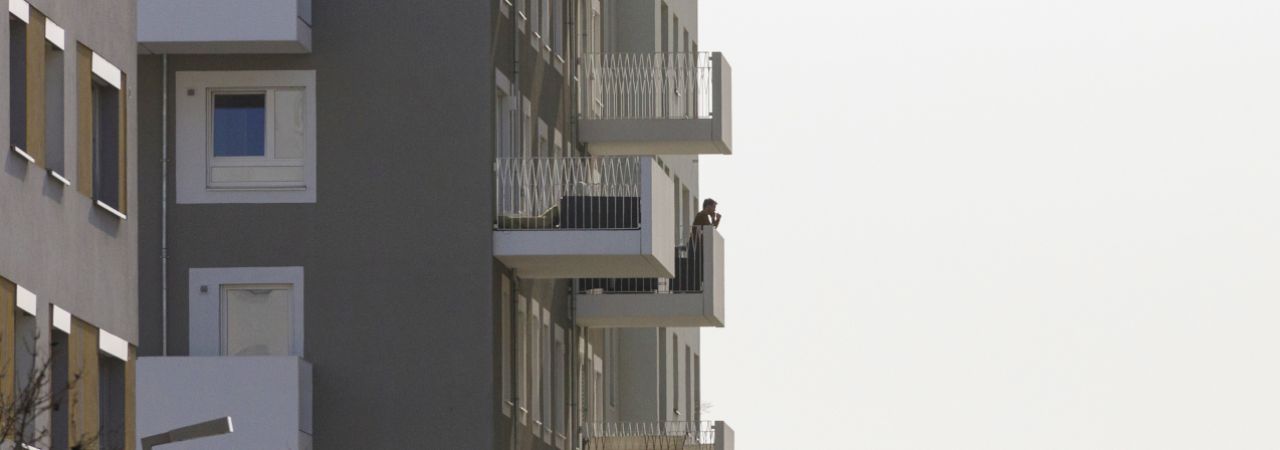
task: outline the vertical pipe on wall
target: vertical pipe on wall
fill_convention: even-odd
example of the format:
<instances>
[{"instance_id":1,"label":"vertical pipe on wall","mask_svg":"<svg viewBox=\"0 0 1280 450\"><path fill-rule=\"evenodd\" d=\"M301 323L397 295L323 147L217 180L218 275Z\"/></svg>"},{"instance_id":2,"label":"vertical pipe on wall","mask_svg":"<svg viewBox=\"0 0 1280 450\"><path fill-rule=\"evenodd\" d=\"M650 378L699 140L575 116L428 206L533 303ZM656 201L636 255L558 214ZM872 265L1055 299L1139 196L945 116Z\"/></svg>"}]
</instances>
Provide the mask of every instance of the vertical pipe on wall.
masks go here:
<instances>
[{"instance_id":1,"label":"vertical pipe on wall","mask_svg":"<svg viewBox=\"0 0 1280 450\"><path fill-rule=\"evenodd\" d=\"M161 178L162 182L160 227L161 237L161 322L162 333L161 340L161 356L168 356L167 343L168 339L168 294L167 272L168 264L167 227L167 200L168 178L167 173L169 149L167 136L168 98L168 83L167 54L162 54L162 95L161 122L162 128L161 132L162 138Z\"/></svg>"},{"instance_id":2,"label":"vertical pipe on wall","mask_svg":"<svg viewBox=\"0 0 1280 450\"><path fill-rule=\"evenodd\" d=\"M525 115L521 113L521 107L524 107L524 98L521 97L520 80L520 12L516 11L518 5L513 4L511 15L511 58L513 62L511 76L512 82L511 95L516 104L515 139L514 146L524 146L525 120ZM516 443L520 434L520 386L511 386L512 405L511 410L511 450L519 449ZM516 322L520 316L516 316L516 308L511 308L512 319L511 324L512 330L511 334L516 340L525 338L519 335L520 329ZM517 385L520 380L520 364L511 364L512 372L511 383ZM520 290L520 277L514 269L511 273L511 282L516 284L515 294ZM502 299L507 302L512 299Z\"/></svg>"}]
</instances>

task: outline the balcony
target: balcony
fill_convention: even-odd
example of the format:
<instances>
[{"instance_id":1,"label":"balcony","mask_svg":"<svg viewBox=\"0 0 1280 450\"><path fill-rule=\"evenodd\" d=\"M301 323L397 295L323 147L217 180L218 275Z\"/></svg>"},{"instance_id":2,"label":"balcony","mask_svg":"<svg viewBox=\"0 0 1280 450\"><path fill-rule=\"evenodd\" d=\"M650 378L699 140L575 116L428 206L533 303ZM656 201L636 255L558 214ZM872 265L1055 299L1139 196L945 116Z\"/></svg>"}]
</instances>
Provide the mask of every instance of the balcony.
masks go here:
<instances>
[{"instance_id":1,"label":"balcony","mask_svg":"<svg viewBox=\"0 0 1280 450\"><path fill-rule=\"evenodd\" d=\"M137 7L138 45L142 53L211 54L310 53L312 44L311 11L311 0L139 0Z\"/></svg>"},{"instance_id":2,"label":"balcony","mask_svg":"<svg viewBox=\"0 0 1280 450\"><path fill-rule=\"evenodd\" d=\"M695 53L613 53L589 54L584 58L583 107L584 116L579 131L580 140L587 144L591 153L597 155L728 155L732 153L731 124L731 67L720 52L699 52Z\"/></svg>"},{"instance_id":3,"label":"balcony","mask_svg":"<svg viewBox=\"0 0 1280 450\"><path fill-rule=\"evenodd\" d=\"M734 434L732 428L722 421L711 422L624 423L608 422L584 423L583 428L584 450L734 450Z\"/></svg>"},{"instance_id":4,"label":"balcony","mask_svg":"<svg viewBox=\"0 0 1280 450\"><path fill-rule=\"evenodd\" d=\"M724 298L724 240L713 226L702 226L691 247L686 245L676 246L675 276L668 278L600 278L578 279L575 286L578 297L577 321L583 326L608 328L627 327L723 327L725 323Z\"/></svg>"},{"instance_id":5,"label":"balcony","mask_svg":"<svg viewBox=\"0 0 1280 450\"><path fill-rule=\"evenodd\" d=\"M312 449L312 369L309 363L296 357L248 356L228 357L140 357L137 362L137 430L139 436L147 436L190 424L224 416L232 416L235 429L234 434L180 444L182 449L248 449L253 448Z\"/></svg>"},{"instance_id":6,"label":"balcony","mask_svg":"<svg viewBox=\"0 0 1280 450\"><path fill-rule=\"evenodd\" d=\"M674 268L674 232L669 224L674 220L673 183L652 157L616 156L608 157L501 158L497 159L494 246L495 257L524 278L640 277L672 277Z\"/></svg>"}]
</instances>

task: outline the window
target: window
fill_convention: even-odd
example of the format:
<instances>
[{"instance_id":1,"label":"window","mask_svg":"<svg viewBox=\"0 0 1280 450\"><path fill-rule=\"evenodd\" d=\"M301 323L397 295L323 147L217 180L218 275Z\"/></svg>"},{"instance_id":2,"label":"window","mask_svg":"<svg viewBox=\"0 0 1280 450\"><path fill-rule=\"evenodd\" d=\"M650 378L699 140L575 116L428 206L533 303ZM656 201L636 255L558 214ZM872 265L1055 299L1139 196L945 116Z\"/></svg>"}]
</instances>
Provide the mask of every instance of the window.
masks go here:
<instances>
[{"instance_id":1,"label":"window","mask_svg":"<svg viewBox=\"0 0 1280 450\"><path fill-rule=\"evenodd\" d=\"M311 203L315 201L316 181L315 114L315 71L260 71L192 72L183 71L176 74L175 101L177 112L177 199L179 203Z\"/></svg>"},{"instance_id":2,"label":"window","mask_svg":"<svg viewBox=\"0 0 1280 450\"><path fill-rule=\"evenodd\" d=\"M120 118L119 112L120 104L120 93L118 89L104 82L94 81L92 85L93 133L93 198L116 211L123 213L121 168L123 164L119 136Z\"/></svg>"},{"instance_id":3,"label":"window","mask_svg":"<svg viewBox=\"0 0 1280 450\"><path fill-rule=\"evenodd\" d=\"M506 275L501 275L500 297L498 301L500 305L500 323L501 361L500 365L501 375L501 407L504 414L508 416L512 413L511 384L510 362L511 356L511 328L512 299L510 295L510 281Z\"/></svg>"},{"instance_id":4,"label":"window","mask_svg":"<svg viewBox=\"0 0 1280 450\"><path fill-rule=\"evenodd\" d=\"M51 176L64 185L71 185L66 176L65 155L65 53L61 48L63 36L62 30L49 20L46 25L49 38L45 43L45 116L44 120L45 132L45 165Z\"/></svg>"},{"instance_id":5,"label":"window","mask_svg":"<svg viewBox=\"0 0 1280 450\"><path fill-rule=\"evenodd\" d=\"M617 390L619 382L619 363L621 357L619 351L620 346L619 341L619 331L616 329L606 330L606 335L611 337L607 353L609 368L609 376L608 397L610 406L617 407Z\"/></svg>"},{"instance_id":6,"label":"window","mask_svg":"<svg viewBox=\"0 0 1280 450\"><path fill-rule=\"evenodd\" d=\"M280 88L260 91L211 91L210 96L210 111L212 132L209 136L209 168L207 174L207 187L211 189L228 188L293 188L306 189L306 178L304 173L305 119L305 100L302 89Z\"/></svg>"},{"instance_id":7,"label":"window","mask_svg":"<svg viewBox=\"0 0 1280 450\"><path fill-rule=\"evenodd\" d=\"M541 22L541 33L542 41L544 46L549 46L551 37L551 3L556 0L539 0L541 12L539 14Z\"/></svg>"},{"instance_id":8,"label":"window","mask_svg":"<svg viewBox=\"0 0 1280 450\"><path fill-rule=\"evenodd\" d=\"M693 384L697 387L694 391L694 401L693 420L697 422L701 421L701 413L702 409L701 396L701 388L700 355L694 355L694 373Z\"/></svg>"},{"instance_id":9,"label":"window","mask_svg":"<svg viewBox=\"0 0 1280 450\"><path fill-rule=\"evenodd\" d=\"M563 0L551 0L551 35L552 47L555 53L562 56L564 52L564 35L563 28L564 16L563 11L564 7Z\"/></svg>"},{"instance_id":10,"label":"window","mask_svg":"<svg viewBox=\"0 0 1280 450\"><path fill-rule=\"evenodd\" d=\"M690 414L694 413L696 405L693 404L692 352L690 347L686 345L684 352L684 379L685 394L684 398L686 403L685 412ZM690 419L692 420L692 415Z\"/></svg>"},{"instance_id":11,"label":"window","mask_svg":"<svg viewBox=\"0 0 1280 450\"><path fill-rule=\"evenodd\" d=\"M552 404L558 401L552 395L552 386L553 382L552 375L553 360L551 350L551 343L553 339L551 328L551 316L549 311L544 309L542 313L542 336L540 340L541 352L541 399L544 441L551 443L554 418Z\"/></svg>"},{"instance_id":12,"label":"window","mask_svg":"<svg viewBox=\"0 0 1280 450\"><path fill-rule=\"evenodd\" d=\"M523 111L522 136L522 152L521 156L528 158L533 156L534 151L533 146L533 135L532 108L531 103L526 97L523 101Z\"/></svg>"},{"instance_id":13,"label":"window","mask_svg":"<svg viewBox=\"0 0 1280 450\"><path fill-rule=\"evenodd\" d=\"M516 404L520 413L520 423L527 424L528 417L528 386L529 348L527 312L527 299L518 293L517 298L516 336L518 352L517 365L517 383Z\"/></svg>"},{"instance_id":14,"label":"window","mask_svg":"<svg viewBox=\"0 0 1280 450\"><path fill-rule=\"evenodd\" d=\"M51 354L50 368L51 374L49 378L51 386L68 386L70 372L69 360L70 344L68 330L61 329L56 326L57 319L55 317L55 326L51 330ZM63 449L68 448L69 434L69 406L67 391L59 389L51 390L52 397L50 406L51 410L51 422L49 433L53 449ZM58 316L58 309L54 307L54 316Z\"/></svg>"},{"instance_id":15,"label":"window","mask_svg":"<svg viewBox=\"0 0 1280 450\"><path fill-rule=\"evenodd\" d=\"M190 356L293 356L304 357L304 271L302 267L248 267L244 268L193 268L189 270L189 301L188 324Z\"/></svg>"},{"instance_id":16,"label":"window","mask_svg":"<svg viewBox=\"0 0 1280 450\"><path fill-rule=\"evenodd\" d=\"M222 285L222 337L221 354L227 356L283 356L293 354L291 320L292 287L288 285Z\"/></svg>"},{"instance_id":17,"label":"window","mask_svg":"<svg viewBox=\"0 0 1280 450\"><path fill-rule=\"evenodd\" d=\"M99 425L98 448L107 449L125 449L125 437L126 433L125 416L126 389L125 380L125 362L120 360L113 356L99 353L98 382L98 411Z\"/></svg>"},{"instance_id":18,"label":"window","mask_svg":"<svg viewBox=\"0 0 1280 450\"><path fill-rule=\"evenodd\" d=\"M565 343L565 329L556 324L554 334L555 344L553 358L553 386L552 391L553 413L553 428L556 433L556 446L563 448L565 443L567 432L566 407L567 399L565 395L565 386L566 382L565 371L566 348Z\"/></svg>"},{"instance_id":19,"label":"window","mask_svg":"<svg viewBox=\"0 0 1280 450\"><path fill-rule=\"evenodd\" d=\"M10 146L30 161L34 162L26 152L28 148L27 141L27 23L21 18L9 15L9 76L10 100L9 104L10 122Z\"/></svg>"},{"instance_id":20,"label":"window","mask_svg":"<svg viewBox=\"0 0 1280 450\"><path fill-rule=\"evenodd\" d=\"M542 391L542 351L541 338L542 334L541 317L541 308L537 299L532 301L529 328L529 337L531 362L530 367L530 393L532 398L529 403L532 414L532 431L535 436L540 436L543 427L541 403Z\"/></svg>"},{"instance_id":21,"label":"window","mask_svg":"<svg viewBox=\"0 0 1280 450\"><path fill-rule=\"evenodd\" d=\"M531 45L537 48L542 37L541 18L540 16L543 9L543 4L548 0L528 0L531 4L531 12L530 16L531 30L532 35L529 40Z\"/></svg>"},{"instance_id":22,"label":"window","mask_svg":"<svg viewBox=\"0 0 1280 450\"><path fill-rule=\"evenodd\" d=\"M672 370L670 375L673 380L672 389L674 412L678 417L681 413L680 408L680 369L679 346L679 337L672 335L672 344L670 357L672 361Z\"/></svg>"},{"instance_id":23,"label":"window","mask_svg":"<svg viewBox=\"0 0 1280 450\"><path fill-rule=\"evenodd\" d=\"M660 9L661 13L660 17L661 21L661 45L660 52L668 52L671 50L669 45L669 25L670 19L669 8L665 0L661 5Z\"/></svg>"},{"instance_id":24,"label":"window","mask_svg":"<svg viewBox=\"0 0 1280 450\"><path fill-rule=\"evenodd\" d=\"M14 335L13 346L14 364L12 381L15 393L21 393L28 389L37 376L37 371L41 368L37 367L37 340L38 334L36 317L30 313L35 311L34 300L33 298L30 312L22 307L14 307ZM36 436L35 423L27 423L22 433L30 438ZM25 290L19 287L17 294L20 303Z\"/></svg>"},{"instance_id":25,"label":"window","mask_svg":"<svg viewBox=\"0 0 1280 450\"><path fill-rule=\"evenodd\" d=\"M603 364L601 357L592 354L593 369L592 376L591 415L597 423L604 421L603 400L604 387Z\"/></svg>"},{"instance_id":26,"label":"window","mask_svg":"<svg viewBox=\"0 0 1280 450\"><path fill-rule=\"evenodd\" d=\"M552 156L551 149L549 144L548 127L544 121L538 120L537 148L535 150L535 156L543 157Z\"/></svg>"},{"instance_id":27,"label":"window","mask_svg":"<svg viewBox=\"0 0 1280 450\"><path fill-rule=\"evenodd\" d=\"M125 124L126 110L125 93L121 86L126 86L126 76L115 66L83 45L79 45L77 52L77 85L79 128L77 179L77 189L82 193L93 198L96 204L111 214L123 220L127 211L126 173L127 155Z\"/></svg>"},{"instance_id":28,"label":"window","mask_svg":"<svg viewBox=\"0 0 1280 450\"><path fill-rule=\"evenodd\" d=\"M497 147L496 156L500 158L507 158L516 156L516 149L514 144L516 140L514 125L517 119L516 104L513 97L508 94L503 88L495 89L495 106L494 104L496 130L495 143Z\"/></svg>"}]
</instances>

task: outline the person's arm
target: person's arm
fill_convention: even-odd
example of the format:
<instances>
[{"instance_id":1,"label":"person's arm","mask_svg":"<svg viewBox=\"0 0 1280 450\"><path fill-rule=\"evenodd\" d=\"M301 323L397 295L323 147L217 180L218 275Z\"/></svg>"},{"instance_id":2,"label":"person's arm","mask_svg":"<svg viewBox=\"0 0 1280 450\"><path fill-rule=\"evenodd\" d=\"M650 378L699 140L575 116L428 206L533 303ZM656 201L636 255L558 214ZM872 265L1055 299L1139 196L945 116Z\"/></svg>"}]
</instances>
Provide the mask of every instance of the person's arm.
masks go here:
<instances>
[{"instance_id":1,"label":"person's arm","mask_svg":"<svg viewBox=\"0 0 1280 450\"><path fill-rule=\"evenodd\" d=\"M713 226L717 228L721 220L721 214L717 213L716 213L713 218L712 223Z\"/></svg>"}]
</instances>

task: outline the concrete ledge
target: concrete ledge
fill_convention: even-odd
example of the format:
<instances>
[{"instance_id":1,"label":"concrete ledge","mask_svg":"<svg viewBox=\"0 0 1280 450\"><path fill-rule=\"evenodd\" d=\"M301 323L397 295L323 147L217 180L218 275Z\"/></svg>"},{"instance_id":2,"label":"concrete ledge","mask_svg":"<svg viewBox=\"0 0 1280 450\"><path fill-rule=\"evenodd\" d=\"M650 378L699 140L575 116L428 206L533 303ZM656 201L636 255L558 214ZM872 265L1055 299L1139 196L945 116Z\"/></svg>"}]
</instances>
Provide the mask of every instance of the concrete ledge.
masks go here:
<instances>
[{"instance_id":1,"label":"concrete ledge","mask_svg":"<svg viewBox=\"0 0 1280 450\"><path fill-rule=\"evenodd\" d=\"M214 54L309 53L312 45L311 26L311 0L138 0L138 48L145 53Z\"/></svg>"}]
</instances>

